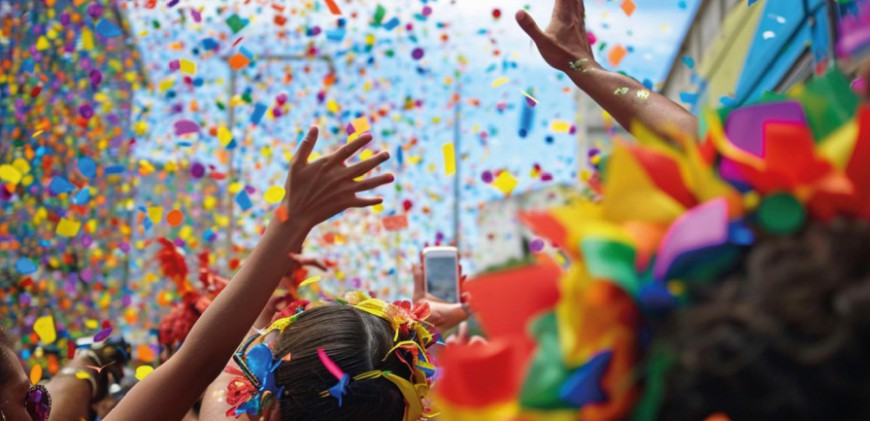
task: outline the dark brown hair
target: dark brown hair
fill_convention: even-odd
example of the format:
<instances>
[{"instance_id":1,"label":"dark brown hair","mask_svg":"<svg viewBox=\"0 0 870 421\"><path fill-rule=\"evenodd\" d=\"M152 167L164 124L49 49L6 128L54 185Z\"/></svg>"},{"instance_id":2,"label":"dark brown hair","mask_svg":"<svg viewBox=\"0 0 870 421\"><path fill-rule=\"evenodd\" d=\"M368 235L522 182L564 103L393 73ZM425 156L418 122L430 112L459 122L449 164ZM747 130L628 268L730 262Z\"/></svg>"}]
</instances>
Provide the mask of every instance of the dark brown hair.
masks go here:
<instances>
[{"instance_id":1,"label":"dark brown hair","mask_svg":"<svg viewBox=\"0 0 870 421\"><path fill-rule=\"evenodd\" d=\"M747 256L741 271L720 284L713 286L701 303L677 316L670 326L670 344L676 352L676 364L669 377L668 387L660 418L666 420L702 420L715 413L724 413L733 420L870 420L870 227L866 222L837 220L826 224L816 223L795 236L762 238Z\"/></svg>"},{"instance_id":2,"label":"dark brown hair","mask_svg":"<svg viewBox=\"0 0 870 421\"><path fill-rule=\"evenodd\" d=\"M390 371L406 379L411 379L411 370L401 359L411 362L411 357L401 350L386 356L393 345L394 330L386 320L346 305L329 305L308 310L300 314L298 318L279 338L275 350L276 355L283 356L290 352L291 360L282 364L276 371L276 383L286 391L280 400L283 421L356 420L401 421L404 415L405 403L403 396L395 385L383 378L350 382L340 408L335 397L321 397L320 393L335 385L338 381L324 367L317 354L317 349L322 347L327 354L343 371L351 376L374 370Z\"/></svg>"}]
</instances>

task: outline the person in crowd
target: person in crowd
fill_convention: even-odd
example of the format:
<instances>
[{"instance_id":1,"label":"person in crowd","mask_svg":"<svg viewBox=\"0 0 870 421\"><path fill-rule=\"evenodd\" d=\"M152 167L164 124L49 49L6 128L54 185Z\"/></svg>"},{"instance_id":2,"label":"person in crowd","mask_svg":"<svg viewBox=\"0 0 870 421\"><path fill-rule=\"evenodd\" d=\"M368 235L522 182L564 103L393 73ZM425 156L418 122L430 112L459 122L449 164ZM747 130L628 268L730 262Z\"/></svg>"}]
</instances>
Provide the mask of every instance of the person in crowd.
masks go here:
<instances>
[{"instance_id":1,"label":"person in crowd","mask_svg":"<svg viewBox=\"0 0 870 421\"><path fill-rule=\"evenodd\" d=\"M762 237L726 278L692 291L694 305L655 328L677 354L673 369L669 372L658 420L702 420L719 413L719 419L750 420L816 420L823 419L856 420L870 419L870 364L865 356L870 352L870 285L870 224L865 220L842 217L827 222L817 221L794 235ZM698 120L677 104L652 91L645 95L613 95L617 89L627 87L634 91L646 91L640 83L624 75L607 71L595 61L585 27L584 0L556 0L549 26L543 32L525 10L516 13L516 21L536 45L547 64L563 72L629 131L638 122L665 138L682 133L697 134ZM870 63L864 63L855 85L870 99L870 86L865 85L870 72Z\"/></svg>"},{"instance_id":2,"label":"person in crowd","mask_svg":"<svg viewBox=\"0 0 870 421\"><path fill-rule=\"evenodd\" d=\"M402 379L412 378L414 373L409 370L409 361L418 361L434 342L428 335L432 332L446 332L466 320L471 315L465 303L446 303L426 293L422 264L412 267L414 281L413 308L406 302L403 307L379 302L389 313L404 314L408 321L403 334L397 336L391 320L353 306L338 304L319 306L303 301L294 302L281 309L270 302L252 329L259 332L270 332L268 327L288 316L296 315L297 319L280 336L265 338L277 352L274 358L288 358L287 362L279 365L275 372L275 386L284 393L272 407L272 411L239 411L239 392L235 385L245 383L238 375L237 361L230 361L225 370L206 391L201 416L207 420L234 419L240 416L263 417L274 420L417 420L420 413L409 412L413 406L407 402L418 400L421 409L426 395L403 396L403 388L380 376L361 382L350 382L342 402L326 399L320 394L336 382L318 356L318 349L323 348L353 378L375 371L398 373ZM429 384L417 382L412 389L426 391ZM400 344L418 341L417 346L393 349Z\"/></svg>"},{"instance_id":3,"label":"person in crowd","mask_svg":"<svg viewBox=\"0 0 870 421\"><path fill-rule=\"evenodd\" d=\"M572 82L606 110L618 122L627 130L631 131L633 122L639 122L660 135L665 136L686 133L695 134L698 128L698 119L681 106L661 95L648 89L635 79L619 73L608 71L595 60L585 25L585 5L583 0L556 0L549 26L543 31L525 10L517 11L516 16L517 23L530 37L546 62L553 68L566 74ZM613 95L616 91L627 87L632 93L643 92L645 95Z\"/></svg>"},{"instance_id":4,"label":"person in crowd","mask_svg":"<svg viewBox=\"0 0 870 421\"><path fill-rule=\"evenodd\" d=\"M304 239L313 227L351 207L368 207L382 202L380 198L363 198L356 195L394 181L392 174L385 174L358 181L354 181L388 160L389 153L381 152L364 161L349 165L344 163L373 139L370 134L365 134L316 160L308 162L318 137L318 128L312 127L301 143L293 159L285 186L287 193L282 203L287 218L277 217L272 220L255 248L241 269L195 324L182 347L165 363L136 385L105 419L130 421L141 420L177 420L183 417L220 372L268 301L273 292L293 262L289 254L300 253ZM66 419L65 408L57 410L64 418L50 416L52 403L49 391L43 387L30 385L15 355L9 348L4 346L1 365L6 373L1 379L4 392L0 407L4 418L9 421ZM73 382L81 392L76 402L82 399L93 390L86 381Z\"/></svg>"},{"instance_id":5,"label":"person in crowd","mask_svg":"<svg viewBox=\"0 0 870 421\"><path fill-rule=\"evenodd\" d=\"M95 406L104 401L109 393L109 386L123 377L123 369L129 359L129 347L125 342L107 344L78 351L73 359L46 385L32 385L24 369L23 362L18 359L9 337L0 329L0 391L0 420L47 420L53 404L58 409L53 412L52 419L64 420L69 419L90 419L94 413Z\"/></svg>"}]
</instances>

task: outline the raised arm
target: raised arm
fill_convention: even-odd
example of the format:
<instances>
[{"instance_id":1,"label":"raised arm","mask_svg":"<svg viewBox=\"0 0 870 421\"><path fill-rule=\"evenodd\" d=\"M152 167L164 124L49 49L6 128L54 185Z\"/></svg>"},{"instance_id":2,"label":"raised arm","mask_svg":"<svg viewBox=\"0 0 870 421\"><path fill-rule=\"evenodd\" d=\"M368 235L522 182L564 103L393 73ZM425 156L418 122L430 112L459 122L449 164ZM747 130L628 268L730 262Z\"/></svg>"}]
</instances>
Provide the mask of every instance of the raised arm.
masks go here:
<instances>
[{"instance_id":1,"label":"raised arm","mask_svg":"<svg viewBox=\"0 0 870 421\"><path fill-rule=\"evenodd\" d=\"M358 182L354 179L367 173L388 159L388 153L382 152L363 162L348 166L343 163L372 139L366 134L310 164L308 160L318 137L318 129L312 128L300 146L291 164L286 183L287 194L283 203L289 216L286 221L274 218L242 268L194 326L180 351L133 388L117 407L106 417L106 421L122 421L179 420L221 371L267 302L291 263L290 253L298 253L308 232L316 225L351 207L364 207L381 203L381 198L360 198L355 195L393 181L391 174L377 176Z\"/></svg>"},{"instance_id":2,"label":"raised arm","mask_svg":"<svg viewBox=\"0 0 870 421\"><path fill-rule=\"evenodd\" d=\"M516 19L520 26L532 39L546 62L554 68L566 73L576 85L590 96L621 124L626 129L631 130L632 121L637 121L662 136L669 137L674 132L696 134L698 125L697 118L676 103L657 93L647 90L641 83L624 75L607 71L595 61L585 28L585 6L583 0L555 0L550 24L545 31L541 30L530 15L523 11L517 12Z\"/></svg>"}]
</instances>

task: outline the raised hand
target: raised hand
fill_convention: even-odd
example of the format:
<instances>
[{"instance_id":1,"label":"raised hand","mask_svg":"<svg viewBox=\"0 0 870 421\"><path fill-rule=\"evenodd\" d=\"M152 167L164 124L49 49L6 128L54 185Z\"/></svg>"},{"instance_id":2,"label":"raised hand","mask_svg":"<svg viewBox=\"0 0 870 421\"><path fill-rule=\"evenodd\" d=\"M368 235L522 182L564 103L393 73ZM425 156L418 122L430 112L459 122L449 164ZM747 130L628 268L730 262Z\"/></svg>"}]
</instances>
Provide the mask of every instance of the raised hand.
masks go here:
<instances>
[{"instance_id":1,"label":"raised hand","mask_svg":"<svg viewBox=\"0 0 870 421\"><path fill-rule=\"evenodd\" d=\"M532 39L545 60L549 65L566 73L575 85L585 92L621 124L627 131L632 131L634 123L639 123L661 136L667 138L689 136L694 136L698 129L697 119L681 106L659 94L650 90L638 81L621 74L607 71L595 61L585 27L585 9L583 0L555 0L551 21L546 31L542 31L524 10L516 13L517 22ZM623 95L614 95L617 90L628 93Z\"/></svg>"},{"instance_id":2,"label":"raised hand","mask_svg":"<svg viewBox=\"0 0 870 421\"><path fill-rule=\"evenodd\" d=\"M585 26L585 8L583 0L556 0L552 13L551 21L546 31L542 31L531 16L523 10L517 12L516 19L521 28L528 34L535 43L539 51L547 63L558 70L567 71L573 69L581 69L596 66Z\"/></svg>"},{"instance_id":3,"label":"raised hand","mask_svg":"<svg viewBox=\"0 0 870 421\"><path fill-rule=\"evenodd\" d=\"M462 293L460 303L448 303L426 292L424 269L422 263L419 265L415 264L411 267L414 281L413 303L426 302L429 304L430 314L426 321L432 324L440 332L444 332L458 325L468 319L471 315L468 310L467 304L470 298L468 293ZM460 283L465 282L465 276L461 276Z\"/></svg>"},{"instance_id":4,"label":"raised hand","mask_svg":"<svg viewBox=\"0 0 870 421\"><path fill-rule=\"evenodd\" d=\"M364 175L390 158L388 152L380 152L368 160L348 166L344 162L372 140L371 134L364 134L353 141L344 145L334 152L312 162L308 162L309 158L318 138L318 129L312 126L293 159L285 186L287 193L284 204L287 208L289 218L296 220L309 229L349 208L373 206L382 202L382 198L361 198L356 195L394 181L393 174L380 175L359 182L354 180Z\"/></svg>"}]
</instances>

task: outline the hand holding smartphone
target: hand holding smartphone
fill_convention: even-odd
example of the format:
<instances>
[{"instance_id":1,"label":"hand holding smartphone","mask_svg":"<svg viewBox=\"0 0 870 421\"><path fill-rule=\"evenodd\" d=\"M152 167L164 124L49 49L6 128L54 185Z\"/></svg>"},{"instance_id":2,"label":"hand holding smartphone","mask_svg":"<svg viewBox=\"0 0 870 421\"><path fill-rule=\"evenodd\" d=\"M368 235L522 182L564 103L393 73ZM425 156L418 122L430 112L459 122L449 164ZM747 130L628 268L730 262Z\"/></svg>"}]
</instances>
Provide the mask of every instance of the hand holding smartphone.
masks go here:
<instances>
[{"instance_id":1,"label":"hand holding smartphone","mask_svg":"<svg viewBox=\"0 0 870 421\"><path fill-rule=\"evenodd\" d=\"M423 250L424 274L426 292L436 298L448 303L460 303L459 271L458 250L454 247L428 247Z\"/></svg>"}]
</instances>

